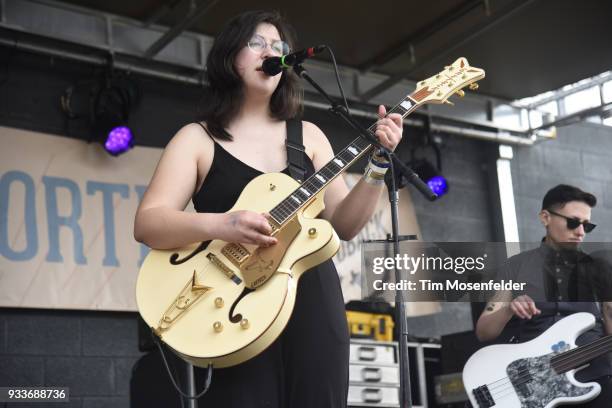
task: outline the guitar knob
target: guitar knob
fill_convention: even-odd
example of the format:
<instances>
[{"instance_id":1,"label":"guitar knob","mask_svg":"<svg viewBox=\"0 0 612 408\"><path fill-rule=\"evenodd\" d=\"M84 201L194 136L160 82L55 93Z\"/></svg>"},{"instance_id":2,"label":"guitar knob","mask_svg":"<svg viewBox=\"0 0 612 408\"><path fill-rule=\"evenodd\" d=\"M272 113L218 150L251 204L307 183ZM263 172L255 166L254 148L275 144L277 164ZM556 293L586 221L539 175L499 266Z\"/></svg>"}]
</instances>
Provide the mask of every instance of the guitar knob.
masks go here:
<instances>
[{"instance_id":1,"label":"guitar knob","mask_svg":"<svg viewBox=\"0 0 612 408\"><path fill-rule=\"evenodd\" d=\"M241 328L245 330L249 328L250 326L250 321L249 323L248 319L242 319L240 323Z\"/></svg>"},{"instance_id":2,"label":"guitar knob","mask_svg":"<svg viewBox=\"0 0 612 408\"><path fill-rule=\"evenodd\" d=\"M471 90L477 90L479 87L478 83L475 82L471 84L470 83L469 88Z\"/></svg>"},{"instance_id":3,"label":"guitar knob","mask_svg":"<svg viewBox=\"0 0 612 408\"><path fill-rule=\"evenodd\" d=\"M463 98L465 95L465 91L461 90L459 90L455 93L460 97Z\"/></svg>"},{"instance_id":4,"label":"guitar knob","mask_svg":"<svg viewBox=\"0 0 612 408\"><path fill-rule=\"evenodd\" d=\"M215 332L219 333L223 330L223 326L221 322L220 321L216 321L213 325L213 328Z\"/></svg>"},{"instance_id":5,"label":"guitar knob","mask_svg":"<svg viewBox=\"0 0 612 408\"><path fill-rule=\"evenodd\" d=\"M313 228L309 228L308 233L309 237L311 238L315 238L317 236L317 232L316 228L312 227Z\"/></svg>"},{"instance_id":6,"label":"guitar knob","mask_svg":"<svg viewBox=\"0 0 612 408\"><path fill-rule=\"evenodd\" d=\"M214 302L216 307L218 308L222 308L224 305L224 301L221 297L217 297Z\"/></svg>"}]
</instances>

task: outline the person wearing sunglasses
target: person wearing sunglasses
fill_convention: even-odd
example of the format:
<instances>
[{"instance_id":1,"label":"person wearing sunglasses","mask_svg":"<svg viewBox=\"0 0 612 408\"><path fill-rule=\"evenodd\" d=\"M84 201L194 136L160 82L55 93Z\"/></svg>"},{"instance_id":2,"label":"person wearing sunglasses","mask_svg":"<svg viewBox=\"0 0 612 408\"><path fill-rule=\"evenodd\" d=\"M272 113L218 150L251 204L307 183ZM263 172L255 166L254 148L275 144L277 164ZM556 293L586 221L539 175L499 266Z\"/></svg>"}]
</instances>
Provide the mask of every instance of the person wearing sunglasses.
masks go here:
<instances>
[{"instance_id":1,"label":"person wearing sunglasses","mask_svg":"<svg viewBox=\"0 0 612 408\"><path fill-rule=\"evenodd\" d=\"M546 234L538 248L523 252L510 258L499 272L498 279L512 280L527 283L526 290L520 294L507 291L497 292L486 305L476 324L476 334L479 340L498 343L525 342L534 339L562 318L577 312L587 312L596 316L596 325L577 339L577 345L586 344L612 333L612 268L609 260L593 257L582 251L580 246L586 235L597 227L591 222L592 208L596 206L597 200L595 196L576 187L562 184L550 189L544 197L539 217ZM577 372L576 379L582 382L597 381L602 385L602 392L597 398L581 406L592 408L609 407L612 399L612 363L610 357L605 355L592 360L588 367Z\"/></svg>"},{"instance_id":2,"label":"person wearing sunglasses","mask_svg":"<svg viewBox=\"0 0 612 408\"><path fill-rule=\"evenodd\" d=\"M136 214L134 235L137 240L157 249L178 248L191 243L219 239L226 242L271 246L277 244L266 215L253 211L229 211L247 184L262 173L279 172L289 174L286 140L288 120L301 117L303 93L300 78L291 70L285 70L280 75L268 76L261 69L264 59L289 53L294 46L293 31L278 13L263 11L244 12L230 20L217 35L207 58L206 75L207 83L202 100L200 122L185 125L168 143ZM277 340L260 354L236 366L214 370L210 389L198 402L201 407L248 408L312 407L343 408L347 405L349 361L349 337L339 277L332 261L328 260L306 272L299 281L294 309L286 328ZM323 198L326 207L319 216L330 222L340 239L349 240L357 235L373 214L383 190L382 176L388 164L378 157L375 174L368 173L350 190L341 175L330 182ZM335 156L327 138L317 126L304 120L301 125L305 150L302 154L307 178L321 169ZM402 138L402 117L398 114L385 115L385 107L379 106L379 119L375 133L383 145L393 151ZM196 368L198 383L196 389L202 389L206 371ZM193 202L196 213L184 211L189 201Z\"/></svg>"}]
</instances>

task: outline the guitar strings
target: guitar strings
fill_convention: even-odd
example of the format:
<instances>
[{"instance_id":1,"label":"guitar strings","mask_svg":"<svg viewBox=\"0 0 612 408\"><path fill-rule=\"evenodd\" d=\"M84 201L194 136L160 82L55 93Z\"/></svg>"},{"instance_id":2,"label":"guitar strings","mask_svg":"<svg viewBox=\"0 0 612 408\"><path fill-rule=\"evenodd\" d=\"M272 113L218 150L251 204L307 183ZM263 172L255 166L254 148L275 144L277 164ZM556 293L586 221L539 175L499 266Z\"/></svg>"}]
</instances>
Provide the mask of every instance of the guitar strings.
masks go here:
<instances>
[{"instance_id":1,"label":"guitar strings","mask_svg":"<svg viewBox=\"0 0 612 408\"><path fill-rule=\"evenodd\" d=\"M285 220L291 217L301 206L300 204L297 208L292 208L294 203L286 198L270 211L279 211ZM368 142L358 137L339 153L334 158L341 156L348 151L348 147L355 146L361 150L360 155L366 152L373 145ZM331 171L332 178L337 172L326 167L329 165L337 166L332 159L317 172L310 176L300 187L313 187L318 190L321 189L312 182L315 175L322 173L325 171ZM407 110L401 107L401 101L389 110L388 114L397 113L395 109L400 110L403 119L411 113L419 105L415 105L411 108ZM375 128L376 123L374 123L367 128L370 132ZM357 145L357 142L367 142L366 146ZM354 156L351 160L343 159L348 163L358 156ZM289 195L295 194L297 190L296 190ZM406 100L406 96L402 102ZM326 173L325 176L330 177ZM339 171L342 168L338 168Z\"/></svg>"}]
</instances>

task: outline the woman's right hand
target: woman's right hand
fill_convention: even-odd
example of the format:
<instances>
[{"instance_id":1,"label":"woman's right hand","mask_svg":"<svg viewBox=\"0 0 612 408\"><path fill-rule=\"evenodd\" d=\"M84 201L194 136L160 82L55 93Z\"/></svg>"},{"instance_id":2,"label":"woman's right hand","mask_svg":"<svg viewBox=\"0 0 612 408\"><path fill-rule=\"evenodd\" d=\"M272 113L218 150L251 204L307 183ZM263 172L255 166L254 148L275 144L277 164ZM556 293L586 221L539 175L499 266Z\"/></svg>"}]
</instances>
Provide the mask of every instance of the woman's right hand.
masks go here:
<instances>
[{"instance_id":1,"label":"woman's right hand","mask_svg":"<svg viewBox=\"0 0 612 408\"><path fill-rule=\"evenodd\" d=\"M258 245L265 247L273 245L277 243L277 239L270 236L272 229L265 215L251 211L242 210L221 214L220 221L218 228L217 238L227 242Z\"/></svg>"}]
</instances>

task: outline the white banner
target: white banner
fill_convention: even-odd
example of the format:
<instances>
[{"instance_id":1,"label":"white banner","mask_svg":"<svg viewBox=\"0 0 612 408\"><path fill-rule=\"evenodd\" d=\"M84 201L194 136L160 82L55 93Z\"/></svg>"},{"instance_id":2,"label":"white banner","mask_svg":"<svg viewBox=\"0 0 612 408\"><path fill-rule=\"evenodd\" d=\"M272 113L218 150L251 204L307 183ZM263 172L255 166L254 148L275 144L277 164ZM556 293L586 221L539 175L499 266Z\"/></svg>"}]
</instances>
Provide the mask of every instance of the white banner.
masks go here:
<instances>
[{"instance_id":1,"label":"white banner","mask_svg":"<svg viewBox=\"0 0 612 408\"><path fill-rule=\"evenodd\" d=\"M161 154L161 149L138 147L118 157L109 156L100 144L10 128L0 127L0 284L0 306L81 309L97 309L131 311L136 310L135 297L135 282L139 266L148 249L134 241L132 232L135 210Z\"/></svg>"},{"instance_id":2,"label":"white banner","mask_svg":"<svg viewBox=\"0 0 612 408\"><path fill-rule=\"evenodd\" d=\"M135 211L162 151L156 148L137 147L118 157L109 156L99 144L0 126L0 282L0 306L48 308L135 311L135 283L139 267L148 251L146 247L134 241L132 232ZM349 242L343 242L335 261L341 278L345 301L361 298L360 273L361 256L360 243L363 239L381 239L390 231L390 213L385 192L374 216L358 237ZM400 232L420 235L409 193L403 189L400 195ZM349 185L355 184L360 176L346 175Z\"/></svg>"}]
</instances>

